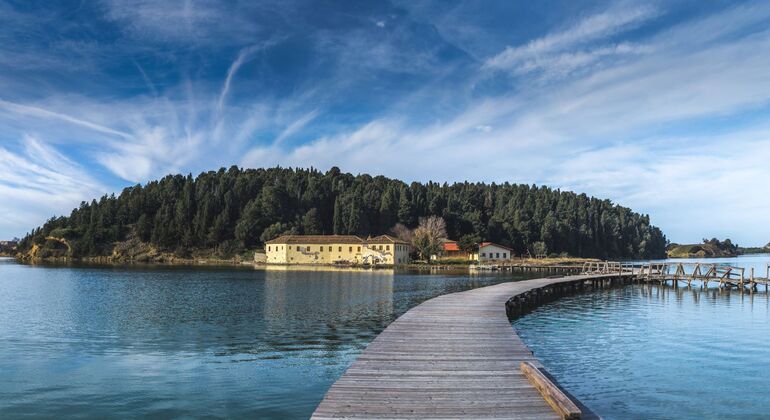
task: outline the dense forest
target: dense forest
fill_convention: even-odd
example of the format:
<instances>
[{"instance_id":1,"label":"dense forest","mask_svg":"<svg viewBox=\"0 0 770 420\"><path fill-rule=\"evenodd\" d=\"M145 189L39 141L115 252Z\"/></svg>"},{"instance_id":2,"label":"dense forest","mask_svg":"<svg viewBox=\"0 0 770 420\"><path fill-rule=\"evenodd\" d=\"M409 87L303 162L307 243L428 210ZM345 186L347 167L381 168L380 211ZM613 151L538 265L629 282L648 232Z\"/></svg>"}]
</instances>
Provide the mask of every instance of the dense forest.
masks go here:
<instances>
[{"instance_id":1,"label":"dense forest","mask_svg":"<svg viewBox=\"0 0 770 420\"><path fill-rule=\"evenodd\" d=\"M343 173L336 167L324 173L314 169L242 169L234 167L201 173L198 177L176 175L124 189L119 196L107 195L89 203L84 202L67 217L55 217L23 238L19 248L28 251L34 244L43 245L49 237L66 239L71 257L110 255L117 244L129 240L150 244L158 249L184 256L196 250L207 250L222 256L260 247L264 242L284 233L309 234L355 234L363 236L387 233L397 223L413 228L421 217L433 215L443 217L449 237L455 239L492 241L511 247L521 254L537 245L551 254L607 258L654 258L666 256L666 238L658 228L650 224L650 218L602 199L530 185L469 183L441 184L431 182L410 184L384 177Z\"/></svg>"}]
</instances>

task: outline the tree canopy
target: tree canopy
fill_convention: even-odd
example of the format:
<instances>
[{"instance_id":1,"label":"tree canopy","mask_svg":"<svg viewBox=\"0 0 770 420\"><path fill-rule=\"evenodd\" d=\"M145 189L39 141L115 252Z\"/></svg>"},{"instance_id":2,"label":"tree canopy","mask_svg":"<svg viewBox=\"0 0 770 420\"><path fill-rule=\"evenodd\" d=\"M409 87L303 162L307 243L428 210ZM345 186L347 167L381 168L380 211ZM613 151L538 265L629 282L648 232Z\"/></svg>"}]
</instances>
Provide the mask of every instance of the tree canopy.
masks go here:
<instances>
[{"instance_id":1,"label":"tree canopy","mask_svg":"<svg viewBox=\"0 0 770 420\"><path fill-rule=\"evenodd\" d=\"M335 167L324 173L315 169L270 168L266 169L242 169L234 167L201 173L197 176L169 175L159 180L126 188L118 195L106 195L97 200L83 203L68 216L54 217L22 239L20 249L29 249L33 243L43 244L47 235L65 238L71 243L74 256L109 255L116 243L133 237L167 251L185 255L192 250L211 249L223 254L260 247L264 242L284 233L307 234L354 234L362 236L385 234L398 223L413 229L421 217L439 216L444 219L449 239L471 238L499 243L522 253L538 242L543 242L550 253L566 253L574 256L608 258L655 258L665 256L666 238L658 228L650 224L649 217L601 199L545 187L515 184L453 183L407 183L386 177L343 173Z\"/></svg>"}]
</instances>

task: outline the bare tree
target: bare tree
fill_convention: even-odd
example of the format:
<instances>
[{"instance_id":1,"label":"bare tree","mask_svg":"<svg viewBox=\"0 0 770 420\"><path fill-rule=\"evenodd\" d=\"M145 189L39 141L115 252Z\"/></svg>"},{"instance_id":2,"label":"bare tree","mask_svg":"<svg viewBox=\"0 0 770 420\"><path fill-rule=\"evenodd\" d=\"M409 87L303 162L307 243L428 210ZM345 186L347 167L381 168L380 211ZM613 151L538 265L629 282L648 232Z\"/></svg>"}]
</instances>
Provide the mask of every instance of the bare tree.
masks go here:
<instances>
[{"instance_id":1,"label":"bare tree","mask_svg":"<svg viewBox=\"0 0 770 420\"><path fill-rule=\"evenodd\" d=\"M424 217L419 219L418 227L414 230L413 235L412 244L420 255L421 259L429 259L431 255L437 254L442 250L443 240L447 238L446 228L446 224L443 218L435 216Z\"/></svg>"},{"instance_id":2,"label":"bare tree","mask_svg":"<svg viewBox=\"0 0 770 420\"><path fill-rule=\"evenodd\" d=\"M390 230L391 234L399 239L408 243L412 243L413 237L413 231L401 223L397 223L397 224L393 226Z\"/></svg>"}]
</instances>

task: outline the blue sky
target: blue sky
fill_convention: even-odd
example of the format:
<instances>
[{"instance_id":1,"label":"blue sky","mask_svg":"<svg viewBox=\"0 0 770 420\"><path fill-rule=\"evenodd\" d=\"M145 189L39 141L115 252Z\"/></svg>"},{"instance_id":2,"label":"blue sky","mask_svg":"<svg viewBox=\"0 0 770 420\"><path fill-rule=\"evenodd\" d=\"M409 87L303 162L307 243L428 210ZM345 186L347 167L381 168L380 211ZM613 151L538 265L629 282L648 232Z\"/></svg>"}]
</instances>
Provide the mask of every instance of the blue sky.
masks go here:
<instances>
[{"instance_id":1,"label":"blue sky","mask_svg":"<svg viewBox=\"0 0 770 420\"><path fill-rule=\"evenodd\" d=\"M604 197L650 215L674 242L698 241L704 237L728 237L747 246L770 242L770 195L766 194L770 169L770 3L725 1L597 2L443 1L105 1L57 2L0 0L0 214L0 238L21 235L54 214L66 214L80 202L170 173L194 173L235 164L245 167L296 166L386 175L409 181L471 181L535 183Z\"/></svg>"}]
</instances>

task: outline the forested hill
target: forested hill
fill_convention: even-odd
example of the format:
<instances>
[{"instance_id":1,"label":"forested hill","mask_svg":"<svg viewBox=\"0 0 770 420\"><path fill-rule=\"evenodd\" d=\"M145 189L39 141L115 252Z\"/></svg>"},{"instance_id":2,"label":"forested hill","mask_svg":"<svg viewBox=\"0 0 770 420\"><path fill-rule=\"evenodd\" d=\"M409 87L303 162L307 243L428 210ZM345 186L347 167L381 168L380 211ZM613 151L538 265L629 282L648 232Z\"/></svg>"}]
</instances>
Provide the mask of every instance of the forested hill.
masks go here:
<instances>
[{"instance_id":1,"label":"forested hill","mask_svg":"<svg viewBox=\"0 0 770 420\"><path fill-rule=\"evenodd\" d=\"M544 242L549 253L567 253L573 256L611 258L665 258L666 240L660 229L650 224L649 217L603 200L580 194L527 185L470 183L438 184L407 183L381 176L352 175L333 168L325 173L312 169L242 169L231 167L201 174L197 177L178 175L124 189L118 197L111 195L88 203L84 202L67 217L53 218L20 241L21 251L46 244L46 237L63 238L71 248L67 252L76 257L109 255L125 241L140 242L182 256L206 249L223 256L258 247L265 241L284 233L377 235L388 232L397 222L413 228L421 216L438 215L445 219L449 238L456 239L462 237L497 242L523 253L537 242Z\"/></svg>"}]
</instances>

